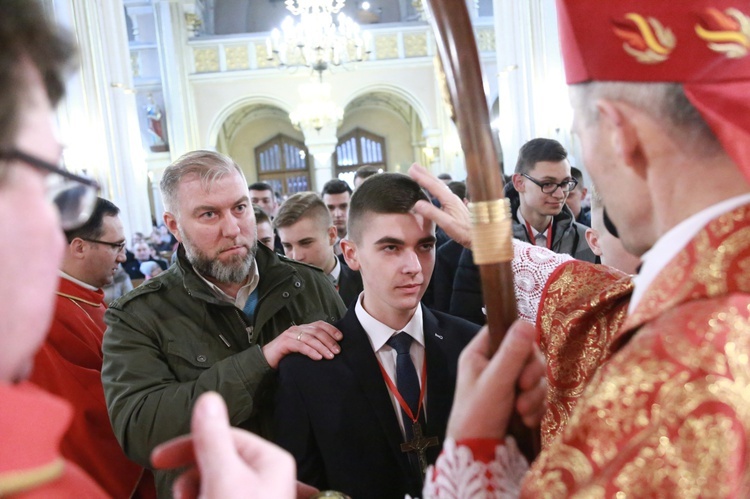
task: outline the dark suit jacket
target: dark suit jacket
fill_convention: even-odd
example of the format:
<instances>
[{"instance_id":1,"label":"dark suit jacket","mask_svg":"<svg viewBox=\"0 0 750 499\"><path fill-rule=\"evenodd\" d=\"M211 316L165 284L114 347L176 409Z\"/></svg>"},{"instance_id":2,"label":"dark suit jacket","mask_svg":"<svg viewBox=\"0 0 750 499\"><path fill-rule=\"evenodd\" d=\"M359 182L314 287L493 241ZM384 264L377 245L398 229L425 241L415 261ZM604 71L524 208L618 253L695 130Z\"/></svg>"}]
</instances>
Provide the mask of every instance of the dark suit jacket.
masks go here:
<instances>
[{"instance_id":1,"label":"dark suit jacket","mask_svg":"<svg viewBox=\"0 0 750 499\"><path fill-rule=\"evenodd\" d=\"M276 401L277 442L294 455L298 465L298 479L322 489L332 489L346 493L354 499L369 498L380 499L395 498L402 499L406 493L421 497L421 479L413 473L406 455L400 449L403 438L390 396L368 337L357 318L352 303L345 317L334 325L342 331L341 353L332 360L315 361L298 354L285 357L279 365L279 380ZM442 446L454 393L458 356L479 328L469 322L422 307L427 369L427 420L425 436L437 436ZM428 460L433 464L440 451L440 446L428 449Z\"/></svg>"},{"instance_id":2,"label":"dark suit jacket","mask_svg":"<svg viewBox=\"0 0 750 499\"><path fill-rule=\"evenodd\" d=\"M463 246L453 240L449 240L438 248L436 252L436 260L431 283L434 284L434 300L431 308L442 312L449 313L454 282L457 271L460 258L463 250Z\"/></svg>"},{"instance_id":3,"label":"dark suit jacket","mask_svg":"<svg viewBox=\"0 0 750 499\"><path fill-rule=\"evenodd\" d=\"M347 307L352 304L363 290L363 285L361 276L359 272L349 268L344 259L343 256L338 256L341 267L341 272L339 276L339 287L338 292L344 303Z\"/></svg>"}]
</instances>

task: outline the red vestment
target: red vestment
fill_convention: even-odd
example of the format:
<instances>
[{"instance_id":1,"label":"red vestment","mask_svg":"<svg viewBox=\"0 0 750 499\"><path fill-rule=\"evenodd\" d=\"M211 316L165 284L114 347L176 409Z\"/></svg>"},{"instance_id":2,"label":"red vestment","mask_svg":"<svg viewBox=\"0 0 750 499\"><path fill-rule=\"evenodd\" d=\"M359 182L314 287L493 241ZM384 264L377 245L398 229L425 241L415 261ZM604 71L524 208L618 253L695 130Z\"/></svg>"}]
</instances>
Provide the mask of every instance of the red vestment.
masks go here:
<instances>
[{"instance_id":1,"label":"red vestment","mask_svg":"<svg viewBox=\"0 0 750 499\"><path fill-rule=\"evenodd\" d=\"M65 460L59 450L59 443L71 419L72 410L68 403L46 393L29 383L15 385L0 383L0 399L3 405L0 414L0 496L26 499L56 497L105 498L107 494L75 464Z\"/></svg>"},{"instance_id":2,"label":"red vestment","mask_svg":"<svg viewBox=\"0 0 750 499\"><path fill-rule=\"evenodd\" d=\"M57 294L55 315L48 337L36 356L34 367L30 380L47 391L63 398L72 404L75 411L72 423L61 444L61 451L65 457L79 466L113 497L129 497L134 493L144 469L126 457L114 435L108 415L101 380L102 353L101 348L103 334L106 328L103 318L106 307L101 290L90 291L62 277Z\"/></svg>"},{"instance_id":3,"label":"red vestment","mask_svg":"<svg viewBox=\"0 0 750 499\"><path fill-rule=\"evenodd\" d=\"M614 497L619 491L635 497L748 497L750 478L750 263L750 206L743 206L717 218L704 227L653 281L630 317L624 316L632 287L615 274L607 276L599 269L580 263L566 265L556 271L548 283L536 325L546 332L540 337L548 353L551 412L545 420L545 448L525 476L520 490L513 492L508 483L521 475L513 470L513 460L499 446L493 456L485 443L459 442L452 454L441 457L427 487L425 497L460 497L468 490L489 492L505 489L524 497Z\"/></svg>"}]
</instances>

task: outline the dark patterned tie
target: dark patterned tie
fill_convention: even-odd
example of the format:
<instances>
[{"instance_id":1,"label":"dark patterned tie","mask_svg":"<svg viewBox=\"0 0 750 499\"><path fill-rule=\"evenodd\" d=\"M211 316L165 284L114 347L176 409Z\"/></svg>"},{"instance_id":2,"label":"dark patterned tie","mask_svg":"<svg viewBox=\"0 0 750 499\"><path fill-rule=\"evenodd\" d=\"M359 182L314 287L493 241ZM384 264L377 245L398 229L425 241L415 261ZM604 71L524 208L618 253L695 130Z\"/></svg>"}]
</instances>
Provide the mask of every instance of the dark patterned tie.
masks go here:
<instances>
[{"instance_id":1,"label":"dark patterned tie","mask_svg":"<svg viewBox=\"0 0 750 499\"><path fill-rule=\"evenodd\" d=\"M397 352L396 369L396 383L398 391L411 410L412 414L416 414L419 402L420 388L418 376L410 355L410 347L413 339L408 333L400 332L390 338L386 343ZM411 426L411 419L406 413L402 411L404 416L404 427Z\"/></svg>"},{"instance_id":2,"label":"dark patterned tie","mask_svg":"<svg viewBox=\"0 0 750 499\"><path fill-rule=\"evenodd\" d=\"M387 344L397 352L396 367L396 385L399 393L411 410L412 414L416 415L419 408L420 384L415 367L410 355L410 348L413 338L405 332L400 332L388 339ZM413 421L402 408L402 417L406 442L410 442L414 438ZM409 453L408 457L410 464L415 471L415 476L423 477L417 457L414 453ZM424 429L426 427L424 415L424 411L420 411L417 423Z\"/></svg>"}]
</instances>

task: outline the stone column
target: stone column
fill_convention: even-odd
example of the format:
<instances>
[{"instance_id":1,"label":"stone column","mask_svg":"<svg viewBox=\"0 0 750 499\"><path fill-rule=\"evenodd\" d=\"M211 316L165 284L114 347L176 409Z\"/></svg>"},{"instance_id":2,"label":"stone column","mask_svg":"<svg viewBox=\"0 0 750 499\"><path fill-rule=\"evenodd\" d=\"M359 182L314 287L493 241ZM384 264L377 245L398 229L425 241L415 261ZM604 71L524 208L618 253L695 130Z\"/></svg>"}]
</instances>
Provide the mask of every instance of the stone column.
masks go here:
<instances>
[{"instance_id":1,"label":"stone column","mask_svg":"<svg viewBox=\"0 0 750 499\"><path fill-rule=\"evenodd\" d=\"M569 146L570 140L569 131L572 115L568 100L559 45L555 4L554 0L529 0L522 2L514 0L493 0L497 53L499 108L498 128L504 156L505 172L511 173L517 160L518 150L524 142L536 137L554 138Z\"/></svg>"},{"instance_id":2,"label":"stone column","mask_svg":"<svg viewBox=\"0 0 750 499\"><path fill-rule=\"evenodd\" d=\"M337 124L333 123L318 129L307 127L301 127L305 137L305 143L309 152L314 157L314 172L311 189L318 193L325 183L333 178L334 174L331 158L338 142L336 134Z\"/></svg>"},{"instance_id":3,"label":"stone column","mask_svg":"<svg viewBox=\"0 0 750 499\"><path fill-rule=\"evenodd\" d=\"M192 93L187 76L189 72L187 65L191 53L187 46L188 34L183 6L179 0L154 0L153 4L155 16L163 92L169 133L170 155L173 161L186 152L203 147L214 147L213 144L201 144L195 129L196 120L193 106Z\"/></svg>"},{"instance_id":4,"label":"stone column","mask_svg":"<svg viewBox=\"0 0 750 499\"><path fill-rule=\"evenodd\" d=\"M58 113L62 141L66 146L65 159L71 170L85 172L98 180L102 186L101 196L111 200L121 209L121 217L128 237L135 231L150 231L151 219L147 185L147 169L140 134L135 96L130 68L130 58L122 0L111 0L107 2L92 2L88 0L47 0L47 5L57 21L75 32L79 45L80 69L67 85L67 97L60 107Z\"/></svg>"}]
</instances>

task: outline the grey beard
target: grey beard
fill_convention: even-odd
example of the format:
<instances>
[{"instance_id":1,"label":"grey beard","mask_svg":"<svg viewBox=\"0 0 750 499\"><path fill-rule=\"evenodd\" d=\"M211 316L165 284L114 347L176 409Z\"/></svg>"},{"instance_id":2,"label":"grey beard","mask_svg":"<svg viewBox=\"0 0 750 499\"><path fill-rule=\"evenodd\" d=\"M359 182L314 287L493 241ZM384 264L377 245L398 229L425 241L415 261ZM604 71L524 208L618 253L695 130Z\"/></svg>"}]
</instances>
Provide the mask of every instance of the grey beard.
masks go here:
<instances>
[{"instance_id":1,"label":"grey beard","mask_svg":"<svg viewBox=\"0 0 750 499\"><path fill-rule=\"evenodd\" d=\"M203 253L195 249L185 240L183 244L185 248L187 258L193 266L196 271L205 277L210 277L221 283L225 283L242 284L247 278L256 255L257 249L257 240L253 245L248 253L244 258L239 256L234 256L228 263L224 263L217 259L212 259Z\"/></svg>"}]
</instances>

